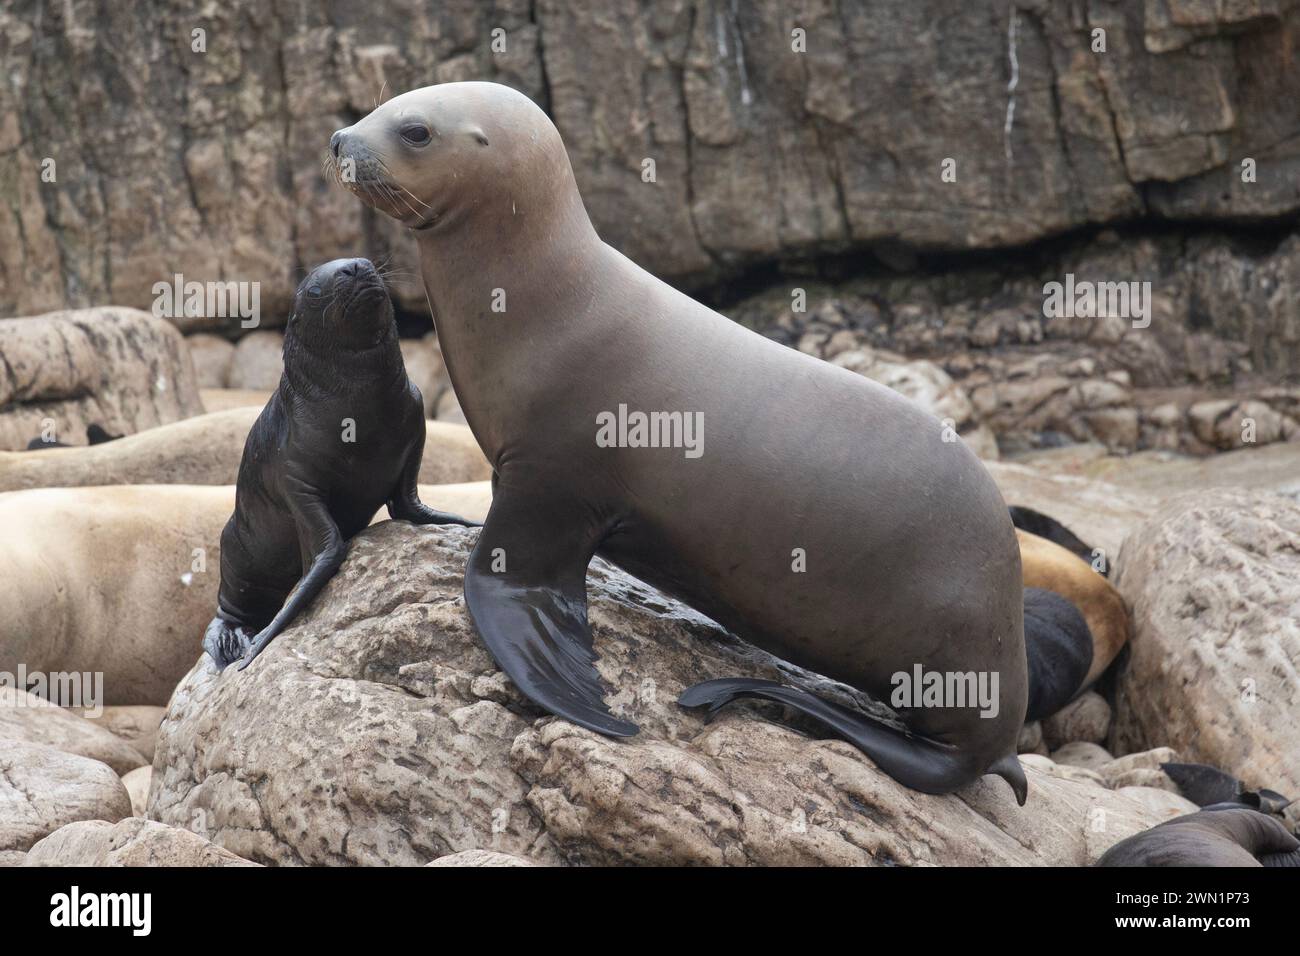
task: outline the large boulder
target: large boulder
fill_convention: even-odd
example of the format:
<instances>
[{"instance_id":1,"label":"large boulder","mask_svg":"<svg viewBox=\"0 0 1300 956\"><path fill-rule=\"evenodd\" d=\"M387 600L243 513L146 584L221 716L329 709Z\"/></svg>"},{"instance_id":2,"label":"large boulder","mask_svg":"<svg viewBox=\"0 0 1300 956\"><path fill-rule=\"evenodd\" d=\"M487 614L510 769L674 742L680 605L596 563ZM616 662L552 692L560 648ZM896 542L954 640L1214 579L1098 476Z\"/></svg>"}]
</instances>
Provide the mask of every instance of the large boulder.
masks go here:
<instances>
[{"instance_id":1,"label":"large boulder","mask_svg":"<svg viewBox=\"0 0 1300 956\"><path fill-rule=\"evenodd\" d=\"M49 313L28 318L0 319L0 449L25 449L32 438L52 437L67 444L85 445L88 425L98 425L113 435L129 434L203 412L191 360L182 338L172 325L145 312L127 308L96 308Z\"/></svg>"},{"instance_id":2,"label":"large boulder","mask_svg":"<svg viewBox=\"0 0 1300 956\"><path fill-rule=\"evenodd\" d=\"M0 852L29 850L35 843L66 824L84 820L119 821L133 816L128 791L113 770L101 762L42 744L0 739Z\"/></svg>"},{"instance_id":3,"label":"large boulder","mask_svg":"<svg viewBox=\"0 0 1300 956\"><path fill-rule=\"evenodd\" d=\"M312 607L247 670L219 673L203 658L178 686L159 734L148 816L176 826L198 828L207 837L246 859L283 864L416 864L479 848L546 863L909 864L1083 864L1095 860L1108 846L1164 817L1103 785L1064 780L1030 767L1030 803L1019 809L1006 783L988 777L951 796L911 792L877 770L869 759L844 742L816 739L763 718L770 708L737 706L709 724L674 703L679 690L701 679L738 674L785 678L851 702L860 697L737 641L706 619L602 561L594 562L588 576L589 613L613 711L640 723L640 736L619 742L538 713L497 670L469 622L461 596L464 563L478 531L459 528L417 528L392 522L371 527L354 540L348 560Z\"/></svg>"},{"instance_id":4,"label":"large boulder","mask_svg":"<svg viewBox=\"0 0 1300 956\"><path fill-rule=\"evenodd\" d=\"M1234 774L1252 788L1267 787L1292 796L1300 794L1300 570L1300 504L1268 493L1210 490L1173 497L1127 539L1118 559L1115 583L1133 610L1131 656L1118 682L1112 752L1121 753L1161 745L1175 748L1185 761L1207 763Z\"/></svg>"},{"instance_id":5,"label":"large boulder","mask_svg":"<svg viewBox=\"0 0 1300 956\"><path fill-rule=\"evenodd\" d=\"M261 407L246 406L200 415L110 442L85 447L27 452L0 452L0 492L28 488L73 487L89 485L154 484L230 485L236 483L247 434L261 412ZM423 484L448 484L490 479L491 469L467 426L427 420L425 445L419 479Z\"/></svg>"},{"instance_id":6,"label":"large boulder","mask_svg":"<svg viewBox=\"0 0 1300 956\"><path fill-rule=\"evenodd\" d=\"M105 763L121 776L146 765L145 759L132 745L101 726L32 693L11 686L0 686L0 740L17 740L48 745L67 752L82 755Z\"/></svg>"},{"instance_id":7,"label":"large boulder","mask_svg":"<svg viewBox=\"0 0 1300 956\"><path fill-rule=\"evenodd\" d=\"M149 866L216 867L256 865L212 844L193 832L136 817L112 823L101 820L84 821L65 825L36 843L26 855L22 866L133 867Z\"/></svg>"}]
</instances>

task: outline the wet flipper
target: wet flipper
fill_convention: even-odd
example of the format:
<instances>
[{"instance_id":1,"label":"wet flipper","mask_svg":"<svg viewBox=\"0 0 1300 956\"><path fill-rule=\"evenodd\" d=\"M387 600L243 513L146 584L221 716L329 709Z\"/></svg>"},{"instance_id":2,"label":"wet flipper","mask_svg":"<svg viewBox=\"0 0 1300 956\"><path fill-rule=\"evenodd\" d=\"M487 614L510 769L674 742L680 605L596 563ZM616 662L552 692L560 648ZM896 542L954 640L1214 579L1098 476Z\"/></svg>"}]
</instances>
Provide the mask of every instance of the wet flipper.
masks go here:
<instances>
[{"instance_id":1,"label":"wet flipper","mask_svg":"<svg viewBox=\"0 0 1300 956\"><path fill-rule=\"evenodd\" d=\"M401 479L386 503L389 516L396 520L406 520L418 525L435 524L443 525L450 524L471 527L481 527L482 523L431 508L420 501L418 493L418 477L425 440L425 431L421 429L403 464Z\"/></svg>"},{"instance_id":2,"label":"wet flipper","mask_svg":"<svg viewBox=\"0 0 1300 956\"><path fill-rule=\"evenodd\" d=\"M213 618L206 630L203 642L203 648L213 660L219 671L242 658L252 644L252 637L247 628L224 619L218 616Z\"/></svg>"},{"instance_id":3,"label":"wet flipper","mask_svg":"<svg viewBox=\"0 0 1300 956\"><path fill-rule=\"evenodd\" d=\"M321 497L305 490L298 490L288 495L288 503L297 525L301 548L305 559L311 559L308 569L272 621L254 638L239 667L242 672L269 644L319 593L342 564L347 552L347 545Z\"/></svg>"},{"instance_id":4,"label":"wet flipper","mask_svg":"<svg viewBox=\"0 0 1300 956\"><path fill-rule=\"evenodd\" d=\"M1024 588L1024 630L1027 661L1028 694L1027 723L1053 715L1078 694L1091 667L1093 655L1093 637L1086 620L1076 606L1063 596L1041 588Z\"/></svg>"},{"instance_id":5,"label":"wet flipper","mask_svg":"<svg viewBox=\"0 0 1300 956\"><path fill-rule=\"evenodd\" d=\"M478 631L494 660L526 697L541 708L581 726L613 737L637 734L637 725L613 716L603 699L605 689L597 671L586 605L586 570L602 535L587 510L539 491L513 489L505 478L500 479L488 518L466 568L464 591L469 611Z\"/></svg>"},{"instance_id":6,"label":"wet flipper","mask_svg":"<svg viewBox=\"0 0 1300 956\"><path fill-rule=\"evenodd\" d=\"M1015 754L1009 754L990 767L974 772L955 748L918 736L907 734L865 715L802 690L772 681L742 678L724 678L701 683L686 689L678 699L679 705L689 708L706 708L710 718L732 701L743 698L757 698L780 703L817 720L865 753L888 775L908 787L926 793L942 794L951 792L985 773L996 773L1010 784L1020 805L1024 805L1027 794L1027 780Z\"/></svg>"}]
</instances>

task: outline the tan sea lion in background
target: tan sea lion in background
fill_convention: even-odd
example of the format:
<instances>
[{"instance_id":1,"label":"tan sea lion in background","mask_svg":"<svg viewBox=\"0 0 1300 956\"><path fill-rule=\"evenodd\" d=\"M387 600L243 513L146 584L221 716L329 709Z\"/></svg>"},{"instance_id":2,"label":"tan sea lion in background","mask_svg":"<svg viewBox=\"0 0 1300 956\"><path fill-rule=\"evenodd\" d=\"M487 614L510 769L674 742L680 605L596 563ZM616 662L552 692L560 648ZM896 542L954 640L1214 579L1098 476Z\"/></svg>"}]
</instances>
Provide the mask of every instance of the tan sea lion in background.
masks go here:
<instances>
[{"instance_id":1,"label":"tan sea lion in background","mask_svg":"<svg viewBox=\"0 0 1300 956\"><path fill-rule=\"evenodd\" d=\"M585 568L597 552L775 655L889 701L898 675L972 676L995 688L990 709L953 697L934 704L917 693L898 711L909 733L795 688L768 681L724 679L689 688L680 702L712 712L739 697L770 698L818 719L867 753L885 773L920 791L947 793L989 772L1004 776L1023 803L1027 785L1015 752L1027 705L1027 668L1019 552L1006 505L985 467L939 421L888 388L757 335L671 288L601 241L585 212L560 135L545 114L522 93L491 83L453 83L399 95L330 140L334 161L354 173L344 184L364 201L412 229L419 243L423 277L450 378L473 433L494 469L494 504L466 570L465 597L475 625L497 662L526 696L546 710L602 733L626 737L638 729L606 706L586 615ZM656 421L655 441L624 426L629 410Z\"/></svg>"},{"instance_id":2,"label":"tan sea lion in background","mask_svg":"<svg viewBox=\"0 0 1300 956\"><path fill-rule=\"evenodd\" d=\"M0 494L0 630L0 671L16 674L21 663L28 672L102 672L107 705L166 705L174 687L201 654L199 642L217 600L221 532L235 504L235 486L131 485L17 491ZM492 499L489 481L420 487L420 496L474 520L484 520ZM373 520L388 520L381 510Z\"/></svg>"},{"instance_id":3,"label":"tan sea lion in background","mask_svg":"<svg viewBox=\"0 0 1300 956\"><path fill-rule=\"evenodd\" d=\"M0 452L0 492L27 488L149 483L234 485L245 440L262 407L254 405L196 416L97 445L47 449L39 452ZM492 472L467 427L447 422L426 421L426 438L419 479L423 485L487 480Z\"/></svg>"}]
</instances>

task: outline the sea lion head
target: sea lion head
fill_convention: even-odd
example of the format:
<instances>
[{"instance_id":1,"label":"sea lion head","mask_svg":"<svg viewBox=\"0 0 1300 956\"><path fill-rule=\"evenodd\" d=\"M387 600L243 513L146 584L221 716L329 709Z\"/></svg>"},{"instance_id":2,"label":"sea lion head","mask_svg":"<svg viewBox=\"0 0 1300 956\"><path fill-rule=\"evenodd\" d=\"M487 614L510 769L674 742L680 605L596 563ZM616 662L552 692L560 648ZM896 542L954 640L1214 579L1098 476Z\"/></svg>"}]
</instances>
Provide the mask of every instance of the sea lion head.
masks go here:
<instances>
[{"instance_id":1,"label":"sea lion head","mask_svg":"<svg viewBox=\"0 0 1300 956\"><path fill-rule=\"evenodd\" d=\"M310 349L323 351L362 350L375 347L396 330L392 303L382 276L367 258L334 259L316 267L300 284L296 292L286 334Z\"/></svg>"},{"instance_id":2,"label":"sea lion head","mask_svg":"<svg viewBox=\"0 0 1300 956\"><path fill-rule=\"evenodd\" d=\"M580 204L569 161L558 132L544 112L526 96L506 86L487 82L458 82L425 87L391 98L354 125L336 131L331 138L329 159L339 182L369 205L421 234L449 232L467 222L491 221L501 227L516 216L544 216L553 207Z\"/></svg>"}]
</instances>

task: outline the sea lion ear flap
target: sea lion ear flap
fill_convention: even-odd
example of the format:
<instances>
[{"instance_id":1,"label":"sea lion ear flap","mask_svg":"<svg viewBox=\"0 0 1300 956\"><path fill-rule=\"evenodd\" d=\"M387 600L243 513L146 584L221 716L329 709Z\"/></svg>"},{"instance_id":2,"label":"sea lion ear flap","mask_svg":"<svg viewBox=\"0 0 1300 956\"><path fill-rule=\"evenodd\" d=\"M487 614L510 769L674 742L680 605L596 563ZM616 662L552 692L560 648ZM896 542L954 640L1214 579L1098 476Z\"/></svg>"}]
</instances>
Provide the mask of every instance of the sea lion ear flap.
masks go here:
<instances>
[{"instance_id":1,"label":"sea lion ear flap","mask_svg":"<svg viewBox=\"0 0 1300 956\"><path fill-rule=\"evenodd\" d=\"M469 134L473 136L480 145L485 146L489 146L489 141L485 132L479 126L473 126L468 131Z\"/></svg>"}]
</instances>

